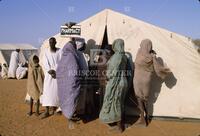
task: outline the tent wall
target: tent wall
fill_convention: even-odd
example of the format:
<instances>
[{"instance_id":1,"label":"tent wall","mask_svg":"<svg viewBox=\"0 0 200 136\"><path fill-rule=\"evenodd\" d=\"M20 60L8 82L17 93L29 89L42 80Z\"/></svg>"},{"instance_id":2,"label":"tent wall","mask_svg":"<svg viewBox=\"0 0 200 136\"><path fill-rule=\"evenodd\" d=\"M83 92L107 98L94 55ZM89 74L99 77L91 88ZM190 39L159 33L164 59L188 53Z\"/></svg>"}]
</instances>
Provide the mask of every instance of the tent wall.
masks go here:
<instances>
[{"instance_id":1,"label":"tent wall","mask_svg":"<svg viewBox=\"0 0 200 136\"><path fill-rule=\"evenodd\" d=\"M24 54L26 60L30 60L29 59L32 54L38 54L38 50L23 50L23 54Z\"/></svg>"},{"instance_id":2,"label":"tent wall","mask_svg":"<svg viewBox=\"0 0 200 136\"><path fill-rule=\"evenodd\" d=\"M2 64L6 63L7 64L6 60L5 62L5 57L3 55L2 51L0 51L0 64Z\"/></svg>"},{"instance_id":3,"label":"tent wall","mask_svg":"<svg viewBox=\"0 0 200 136\"><path fill-rule=\"evenodd\" d=\"M9 65L10 59L10 58L12 51L15 51L13 50L2 50L2 53L7 64L8 65Z\"/></svg>"},{"instance_id":4,"label":"tent wall","mask_svg":"<svg viewBox=\"0 0 200 136\"><path fill-rule=\"evenodd\" d=\"M9 65L10 59L10 58L12 51L16 50L17 49L21 49L22 53L23 51L23 56L21 56L24 60L28 60L28 58L29 58L31 54L39 52L38 51L38 49L34 47L29 44L14 44L2 43L4 44L0 44L0 63L7 63L5 64Z\"/></svg>"},{"instance_id":5,"label":"tent wall","mask_svg":"<svg viewBox=\"0 0 200 136\"><path fill-rule=\"evenodd\" d=\"M2 54L2 58L0 58L0 59L2 62L0 62L0 63L4 62L5 63L8 65L9 65L10 59L10 58L12 51L15 51L15 49L11 50L1 50L0 54L1 53ZM34 53L36 54L38 52L37 49L33 49L35 50L22 50L23 55L22 58L23 59L28 60L30 56Z\"/></svg>"},{"instance_id":6,"label":"tent wall","mask_svg":"<svg viewBox=\"0 0 200 136\"><path fill-rule=\"evenodd\" d=\"M82 31L81 37L86 38L87 44L87 48L95 48L102 44L104 31L107 25L107 29L108 41L110 45L115 39L120 38L124 39L125 43L125 50L132 54L132 59L134 60L141 41L146 38L152 39L154 49L157 53L157 56L161 57L171 70L174 74L170 75L164 82L156 77L154 77L150 99L149 111L155 116L166 116L179 117L200 118L200 87L199 83L200 79L200 56L195 49L193 43L186 37L155 26L144 22L110 10L105 10L91 17L80 23ZM62 48L65 44L67 42L67 38L62 37L58 34L54 36L58 42L58 46ZM48 38L44 43L41 48L41 55L47 47L48 45ZM90 44L91 41L92 47Z\"/></svg>"},{"instance_id":7,"label":"tent wall","mask_svg":"<svg viewBox=\"0 0 200 136\"><path fill-rule=\"evenodd\" d=\"M163 29L143 22L129 17L109 10L108 19L108 25L107 23L108 31L108 38L111 44L116 38L121 38L125 40L125 45L126 51L131 53L134 61L140 44L141 40L148 38L152 40L154 50L157 52L158 56L162 58L167 64L174 74L169 77L164 81L161 82L160 79L155 78L152 85L150 101L151 106L149 106L149 111L153 112L153 116L162 116L189 117L200 118L200 106L198 106L200 103L200 87L199 83L200 79L200 56L194 48L193 44L188 38L172 32Z\"/></svg>"}]
</instances>

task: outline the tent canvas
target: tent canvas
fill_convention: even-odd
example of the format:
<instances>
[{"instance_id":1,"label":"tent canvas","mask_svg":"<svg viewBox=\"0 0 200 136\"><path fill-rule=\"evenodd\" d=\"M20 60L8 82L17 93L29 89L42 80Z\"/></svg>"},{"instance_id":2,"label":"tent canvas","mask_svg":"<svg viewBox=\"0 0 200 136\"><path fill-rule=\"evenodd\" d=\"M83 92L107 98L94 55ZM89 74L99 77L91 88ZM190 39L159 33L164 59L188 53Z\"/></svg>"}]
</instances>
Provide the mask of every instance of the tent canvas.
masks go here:
<instances>
[{"instance_id":1,"label":"tent canvas","mask_svg":"<svg viewBox=\"0 0 200 136\"><path fill-rule=\"evenodd\" d=\"M161 57L171 70L174 73L168 77L165 81L160 81L156 76L153 82L151 95L150 100L151 106L149 106L149 110L153 116L173 117L188 118L196 118L200 119L200 91L200 87L199 83L200 79L200 56L197 52L192 42L189 38L167 30L158 27L128 16L119 13L108 9L107 9L79 23L81 26L81 36L84 37L87 42L87 48L86 52L88 53L88 49L93 48L99 47L102 45L105 29L107 33L108 44L112 44L115 39L120 38L124 39L125 43L125 50L130 53L131 53L133 61L135 60L136 54L139 47L140 43L143 39L148 38L152 40L154 49L157 53L157 56ZM57 40L57 46L62 48L69 39L65 37L60 36L60 33L54 36ZM45 48L48 48L48 39L46 39L41 47L40 59L42 56Z\"/></svg>"},{"instance_id":2,"label":"tent canvas","mask_svg":"<svg viewBox=\"0 0 200 136\"><path fill-rule=\"evenodd\" d=\"M28 60L31 54L32 55L33 53L37 53L38 52L37 48L34 47L28 44L0 44L0 62L1 64L6 63L8 65L10 61L10 57L12 52L13 51L17 49L21 49L23 54L23 59Z\"/></svg>"}]
</instances>

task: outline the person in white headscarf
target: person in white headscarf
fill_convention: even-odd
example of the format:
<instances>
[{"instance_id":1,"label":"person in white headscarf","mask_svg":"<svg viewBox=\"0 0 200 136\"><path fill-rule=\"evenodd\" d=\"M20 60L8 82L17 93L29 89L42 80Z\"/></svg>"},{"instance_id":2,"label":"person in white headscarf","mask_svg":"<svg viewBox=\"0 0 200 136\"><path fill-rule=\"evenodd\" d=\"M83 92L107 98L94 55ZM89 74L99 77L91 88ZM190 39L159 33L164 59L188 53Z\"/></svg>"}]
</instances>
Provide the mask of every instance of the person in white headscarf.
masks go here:
<instances>
[{"instance_id":1,"label":"person in white headscarf","mask_svg":"<svg viewBox=\"0 0 200 136\"><path fill-rule=\"evenodd\" d=\"M10 62L8 72L8 78L16 78L16 71L18 66L19 60L19 55L20 49L16 49L16 51L13 51L11 54Z\"/></svg>"},{"instance_id":2,"label":"person in white headscarf","mask_svg":"<svg viewBox=\"0 0 200 136\"><path fill-rule=\"evenodd\" d=\"M19 65L16 71L16 78L19 80L25 78L27 76L28 68L27 69L26 65L19 64Z\"/></svg>"}]
</instances>

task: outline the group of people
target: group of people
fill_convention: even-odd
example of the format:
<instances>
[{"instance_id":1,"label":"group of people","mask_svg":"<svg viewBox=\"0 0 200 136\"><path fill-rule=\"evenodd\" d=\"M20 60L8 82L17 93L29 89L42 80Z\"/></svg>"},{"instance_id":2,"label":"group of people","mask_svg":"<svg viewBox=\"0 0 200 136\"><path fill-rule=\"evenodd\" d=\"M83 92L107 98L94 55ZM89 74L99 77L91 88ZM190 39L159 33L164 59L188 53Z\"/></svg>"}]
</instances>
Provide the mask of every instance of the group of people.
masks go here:
<instances>
[{"instance_id":1,"label":"group of people","mask_svg":"<svg viewBox=\"0 0 200 136\"><path fill-rule=\"evenodd\" d=\"M150 91L150 86L153 74L155 74L163 79L171 72L170 69L163 65L157 60L156 53L152 48L152 42L148 39L143 40L141 43L135 59L134 64L127 55L124 49L124 40L120 39L115 40L112 45L107 45L104 49L106 53L99 55L97 66L90 66L88 56L84 53L85 43L78 41L74 38L73 38L61 49L56 48L56 39L53 37L49 39L49 48L47 48L43 56L42 60L36 55L32 55L29 60L28 77L28 93L31 98L29 116L33 114L33 102L36 101L36 115L39 115L40 96L42 95L42 104L45 108L45 111L40 118L45 118L50 116L50 109L52 109L54 114L57 110L62 111L62 113L69 121L70 126L77 121L84 118L88 115L90 116L92 111L95 109L96 98L94 98L96 94L100 95L99 100L98 110L99 119L104 123L109 125L113 129L122 132L124 129L124 119L125 101L129 89L134 89L138 102L138 107L140 111L140 116L137 122L138 125L146 126L148 123L148 117L147 102ZM94 70L94 67L98 70L97 78L89 74L91 70ZM132 73L131 75L127 74L128 69ZM43 69L39 64L39 60L43 65ZM93 82L94 80L98 80L98 88L96 82ZM94 90L96 90L94 94Z\"/></svg>"},{"instance_id":2,"label":"group of people","mask_svg":"<svg viewBox=\"0 0 200 136\"><path fill-rule=\"evenodd\" d=\"M22 51L19 49L17 49L11 53L10 61L9 66L5 63L4 62L1 66L1 78L4 79L15 79L15 78L19 80L19 79L23 79L23 78L27 77L27 73L28 69L27 63Z\"/></svg>"}]
</instances>

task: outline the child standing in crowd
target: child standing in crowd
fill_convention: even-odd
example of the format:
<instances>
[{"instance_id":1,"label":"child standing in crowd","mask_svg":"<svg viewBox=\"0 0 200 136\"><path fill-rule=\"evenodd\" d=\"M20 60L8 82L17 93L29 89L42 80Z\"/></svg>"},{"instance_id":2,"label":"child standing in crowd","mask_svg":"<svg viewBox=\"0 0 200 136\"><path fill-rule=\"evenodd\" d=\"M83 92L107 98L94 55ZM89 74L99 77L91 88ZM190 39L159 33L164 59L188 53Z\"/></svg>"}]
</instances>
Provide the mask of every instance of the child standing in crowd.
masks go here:
<instances>
[{"instance_id":1,"label":"child standing in crowd","mask_svg":"<svg viewBox=\"0 0 200 136\"><path fill-rule=\"evenodd\" d=\"M30 58L29 62L28 75L27 87L28 93L29 94L31 98L30 99L30 113L29 111L28 116L31 116L33 113L33 101L34 101L38 102L36 104L36 111L35 115L38 116L39 116L39 107L40 103L39 99L41 94L42 94L43 90L43 84L44 76L41 66L39 64L39 60L38 56L34 55L33 54Z\"/></svg>"}]
</instances>

